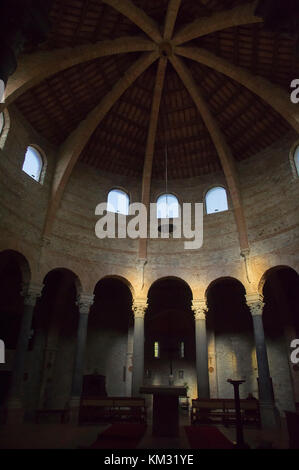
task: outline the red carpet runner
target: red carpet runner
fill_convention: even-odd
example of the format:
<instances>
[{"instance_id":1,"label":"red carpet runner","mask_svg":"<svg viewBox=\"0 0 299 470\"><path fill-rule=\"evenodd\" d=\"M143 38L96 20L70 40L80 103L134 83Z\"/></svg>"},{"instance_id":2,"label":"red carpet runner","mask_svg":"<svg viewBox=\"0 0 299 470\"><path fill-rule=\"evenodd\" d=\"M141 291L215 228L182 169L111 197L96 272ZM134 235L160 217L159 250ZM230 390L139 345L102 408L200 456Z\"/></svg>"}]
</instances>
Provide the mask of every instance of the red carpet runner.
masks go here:
<instances>
[{"instance_id":1,"label":"red carpet runner","mask_svg":"<svg viewBox=\"0 0 299 470\"><path fill-rule=\"evenodd\" d=\"M185 426L185 430L191 449L230 449L234 448L233 443L225 437L221 431L215 427L209 426L198 426L195 425L191 426Z\"/></svg>"},{"instance_id":2,"label":"red carpet runner","mask_svg":"<svg viewBox=\"0 0 299 470\"><path fill-rule=\"evenodd\" d=\"M146 431L146 424L134 423L115 423L103 432L99 434L97 440L89 447L92 449L135 449L140 441L144 435Z\"/></svg>"}]
</instances>

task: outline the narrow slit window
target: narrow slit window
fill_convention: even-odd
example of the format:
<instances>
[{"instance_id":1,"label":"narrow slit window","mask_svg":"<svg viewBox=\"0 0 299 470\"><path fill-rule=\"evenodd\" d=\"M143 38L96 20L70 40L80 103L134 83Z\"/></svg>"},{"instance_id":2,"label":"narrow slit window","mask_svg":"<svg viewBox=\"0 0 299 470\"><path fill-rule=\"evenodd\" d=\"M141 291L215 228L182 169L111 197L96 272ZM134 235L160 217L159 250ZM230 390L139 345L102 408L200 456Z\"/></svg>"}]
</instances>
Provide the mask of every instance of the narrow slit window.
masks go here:
<instances>
[{"instance_id":1,"label":"narrow slit window","mask_svg":"<svg viewBox=\"0 0 299 470\"><path fill-rule=\"evenodd\" d=\"M180 342L180 358L184 358L185 356L185 344L182 340L182 342Z\"/></svg>"},{"instance_id":2,"label":"narrow slit window","mask_svg":"<svg viewBox=\"0 0 299 470\"><path fill-rule=\"evenodd\" d=\"M299 175L299 145L298 145L294 153L294 162L297 175L298 177Z\"/></svg>"},{"instance_id":3,"label":"narrow slit window","mask_svg":"<svg viewBox=\"0 0 299 470\"><path fill-rule=\"evenodd\" d=\"M4 113L2 111L0 114L0 137L4 129L5 121Z\"/></svg>"},{"instance_id":4,"label":"narrow slit window","mask_svg":"<svg viewBox=\"0 0 299 470\"><path fill-rule=\"evenodd\" d=\"M155 358L159 358L160 356L160 346L158 341L154 342L154 356Z\"/></svg>"}]
</instances>

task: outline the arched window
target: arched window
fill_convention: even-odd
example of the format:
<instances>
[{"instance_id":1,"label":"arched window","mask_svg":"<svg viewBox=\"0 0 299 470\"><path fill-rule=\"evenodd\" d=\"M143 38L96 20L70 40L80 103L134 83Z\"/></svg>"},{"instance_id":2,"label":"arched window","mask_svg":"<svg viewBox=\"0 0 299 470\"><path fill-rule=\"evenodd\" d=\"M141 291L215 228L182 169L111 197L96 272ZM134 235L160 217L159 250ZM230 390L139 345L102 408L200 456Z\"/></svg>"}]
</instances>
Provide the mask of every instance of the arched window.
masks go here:
<instances>
[{"instance_id":1,"label":"arched window","mask_svg":"<svg viewBox=\"0 0 299 470\"><path fill-rule=\"evenodd\" d=\"M160 196L157 200L157 218L160 219L164 218L165 219L175 218L179 217L179 204L178 200L175 195L169 194L165 194Z\"/></svg>"},{"instance_id":2,"label":"arched window","mask_svg":"<svg viewBox=\"0 0 299 470\"><path fill-rule=\"evenodd\" d=\"M120 213L118 214L128 215L129 213L129 206L130 202L128 194L121 190L115 189L110 191L108 195L107 208L109 212Z\"/></svg>"},{"instance_id":3,"label":"arched window","mask_svg":"<svg viewBox=\"0 0 299 470\"><path fill-rule=\"evenodd\" d=\"M42 170L43 168L43 160L41 155L39 151L33 147L29 146L27 149L23 165L22 170L26 173L37 182L40 182Z\"/></svg>"},{"instance_id":4,"label":"arched window","mask_svg":"<svg viewBox=\"0 0 299 470\"><path fill-rule=\"evenodd\" d=\"M298 178L299 176L299 145L298 145L295 150L294 155L294 161L295 167L297 174Z\"/></svg>"},{"instance_id":5,"label":"arched window","mask_svg":"<svg viewBox=\"0 0 299 470\"><path fill-rule=\"evenodd\" d=\"M9 131L10 127L10 118L7 109L4 110L4 111L0 113L0 150L2 150L4 148Z\"/></svg>"},{"instance_id":6,"label":"arched window","mask_svg":"<svg viewBox=\"0 0 299 470\"><path fill-rule=\"evenodd\" d=\"M5 123L5 119L4 114L2 111L0 114L0 137L2 133L4 128Z\"/></svg>"},{"instance_id":7,"label":"arched window","mask_svg":"<svg viewBox=\"0 0 299 470\"><path fill-rule=\"evenodd\" d=\"M227 195L226 190L222 187L214 187L207 192L205 197L206 209L207 214L224 211L228 210L228 206Z\"/></svg>"}]
</instances>

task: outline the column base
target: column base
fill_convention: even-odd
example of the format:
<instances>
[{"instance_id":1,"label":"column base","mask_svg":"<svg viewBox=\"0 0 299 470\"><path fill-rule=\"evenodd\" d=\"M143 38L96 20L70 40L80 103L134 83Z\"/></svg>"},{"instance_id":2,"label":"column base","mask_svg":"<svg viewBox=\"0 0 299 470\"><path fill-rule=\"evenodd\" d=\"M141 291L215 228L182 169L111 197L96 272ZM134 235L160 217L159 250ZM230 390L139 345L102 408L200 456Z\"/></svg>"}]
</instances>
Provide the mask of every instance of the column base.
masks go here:
<instances>
[{"instance_id":1,"label":"column base","mask_svg":"<svg viewBox=\"0 0 299 470\"><path fill-rule=\"evenodd\" d=\"M79 423L79 419L80 401L80 397L71 397L67 407L69 410L69 424L76 425L80 424Z\"/></svg>"},{"instance_id":2,"label":"column base","mask_svg":"<svg viewBox=\"0 0 299 470\"><path fill-rule=\"evenodd\" d=\"M16 398L17 399L10 399L7 403L7 404L5 408L5 420L6 424L11 425L22 424L24 421L24 409L22 404L20 400Z\"/></svg>"},{"instance_id":3,"label":"column base","mask_svg":"<svg viewBox=\"0 0 299 470\"><path fill-rule=\"evenodd\" d=\"M279 429L280 427L280 417L279 412L275 406L271 403L264 403L260 402L260 409L261 423L262 429L268 430L275 429Z\"/></svg>"}]
</instances>

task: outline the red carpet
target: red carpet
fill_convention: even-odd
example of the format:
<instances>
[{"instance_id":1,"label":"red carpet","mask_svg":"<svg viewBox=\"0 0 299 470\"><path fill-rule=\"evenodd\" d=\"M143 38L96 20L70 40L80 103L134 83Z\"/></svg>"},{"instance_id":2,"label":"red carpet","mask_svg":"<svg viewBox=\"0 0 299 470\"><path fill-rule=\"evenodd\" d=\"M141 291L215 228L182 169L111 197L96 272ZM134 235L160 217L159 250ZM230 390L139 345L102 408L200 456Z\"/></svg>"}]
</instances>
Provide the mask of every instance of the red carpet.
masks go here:
<instances>
[{"instance_id":1,"label":"red carpet","mask_svg":"<svg viewBox=\"0 0 299 470\"><path fill-rule=\"evenodd\" d=\"M221 431L215 427L209 426L198 426L195 425L191 426L185 426L186 433L191 449L230 449L234 448L233 443L225 437Z\"/></svg>"},{"instance_id":2,"label":"red carpet","mask_svg":"<svg viewBox=\"0 0 299 470\"><path fill-rule=\"evenodd\" d=\"M103 432L99 434L97 440L89 447L92 449L135 449L142 438L146 431L146 424L134 423L115 423Z\"/></svg>"}]
</instances>

